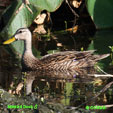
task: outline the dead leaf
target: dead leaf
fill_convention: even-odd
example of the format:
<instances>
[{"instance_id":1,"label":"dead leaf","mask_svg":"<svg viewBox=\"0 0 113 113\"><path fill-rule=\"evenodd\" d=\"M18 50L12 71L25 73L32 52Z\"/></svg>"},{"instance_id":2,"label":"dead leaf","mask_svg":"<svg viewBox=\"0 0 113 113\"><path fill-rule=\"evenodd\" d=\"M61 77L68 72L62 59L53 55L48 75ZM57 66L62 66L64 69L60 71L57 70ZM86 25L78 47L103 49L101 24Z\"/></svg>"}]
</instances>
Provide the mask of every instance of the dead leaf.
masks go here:
<instances>
[{"instance_id":1,"label":"dead leaf","mask_svg":"<svg viewBox=\"0 0 113 113\"><path fill-rule=\"evenodd\" d=\"M71 32L76 33L78 29L78 25L74 26L73 28L69 28L65 30Z\"/></svg>"},{"instance_id":2,"label":"dead leaf","mask_svg":"<svg viewBox=\"0 0 113 113\"><path fill-rule=\"evenodd\" d=\"M45 13L41 13L43 14L39 14L34 21L36 24L43 24L46 18L47 14Z\"/></svg>"},{"instance_id":3,"label":"dead leaf","mask_svg":"<svg viewBox=\"0 0 113 113\"><path fill-rule=\"evenodd\" d=\"M35 30L33 32L40 34L46 34L47 33L45 29L43 23L42 25L38 25L36 29L35 27Z\"/></svg>"},{"instance_id":4,"label":"dead leaf","mask_svg":"<svg viewBox=\"0 0 113 113\"><path fill-rule=\"evenodd\" d=\"M16 89L16 94L20 94L19 93L22 89L24 85L23 85L22 81L21 83L19 83Z\"/></svg>"},{"instance_id":5,"label":"dead leaf","mask_svg":"<svg viewBox=\"0 0 113 113\"><path fill-rule=\"evenodd\" d=\"M59 47L62 47L63 46L62 43L57 43L58 48Z\"/></svg>"},{"instance_id":6,"label":"dead leaf","mask_svg":"<svg viewBox=\"0 0 113 113\"><path fill-rule=\"evenodd\" d=\"M79 0L70 0L70 3L73 7L78 8L79 8L82 2L82 0L77 1Z\"/></svg>"}]
</instances>

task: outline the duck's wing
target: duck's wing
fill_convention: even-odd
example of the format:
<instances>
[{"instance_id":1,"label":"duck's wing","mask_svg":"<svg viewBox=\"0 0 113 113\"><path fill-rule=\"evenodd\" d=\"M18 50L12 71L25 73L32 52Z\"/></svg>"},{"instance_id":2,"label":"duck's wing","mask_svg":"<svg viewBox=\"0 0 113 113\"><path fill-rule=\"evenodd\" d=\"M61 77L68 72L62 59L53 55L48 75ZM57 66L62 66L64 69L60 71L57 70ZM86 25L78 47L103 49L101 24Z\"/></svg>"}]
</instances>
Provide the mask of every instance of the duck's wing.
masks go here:
<instances>
[{"instance_id":1,"label":"duck's wing","mask_svg":"<svg viewBox=\"0 0 113 113\"><path fill-rule=\"evenodd\" d=\"M89 50L91 51L71 51L59 52L54 54L50 54L45 56L40 59L40 62L44 65L42 66L46 69L51 69L49 68L56 70L54 69L58 70L73 69L83 68L86 67L90 67L94 66L94 65L97 61L105 58L109 56L109 54L97 55L93 55L91 54L95 51L93 50Z\"/></svg>"},{"instance_id":2,"label":"duck's wing","mask_svg":"<svg viewBox=\"0 0 113 113\"><path fill-rule=\"evenodd\" d=\"M79 60L82 59L83 59L90 55L94 52L94 50L90 50L88 51L72 51L58 52L54 54L45 55L45 56L40 59L40 61L44 63L45 64L50 64L61 63L69 61L74 61L74 62Z\"/></svg>"}]
</instances>

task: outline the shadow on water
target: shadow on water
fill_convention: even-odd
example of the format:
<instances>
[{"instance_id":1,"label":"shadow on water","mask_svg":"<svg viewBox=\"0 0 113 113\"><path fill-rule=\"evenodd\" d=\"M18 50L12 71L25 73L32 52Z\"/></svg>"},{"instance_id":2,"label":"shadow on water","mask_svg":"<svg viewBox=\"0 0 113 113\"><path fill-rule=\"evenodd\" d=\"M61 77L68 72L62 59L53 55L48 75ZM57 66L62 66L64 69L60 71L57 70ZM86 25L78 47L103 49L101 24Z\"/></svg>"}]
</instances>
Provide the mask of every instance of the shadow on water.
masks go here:
<instances>
[{"instance_id":1,"label":"shadow on water","mask_svg":"<svg viewBox=\"0 0 113 113\"><path fill-rule=\"evenodd\" d=\"M100 77L96 78L92 75L100 73L96 71L93 67L91 68L83 68L75 70L70 70L50 71L46 72L42 71L31 71L25 72L22 74L17 62L13 61L13 59L9 54L5 54L4 50L2 47L0 53L2 53L0 56L1 57L0 64L0 86L9 92L13 94L24 95L32 93L36 94L38 98L39 98L43 97L44 99L45 100L49 102L61 103L67 106L72 106L76 107L82 104L84 105L81 107L85 108L86 105L92 106L97 105L103 105L109 103L111 100L112 102L112 94L108 93L110 92L104 93L103 93L98 97L94 99L91 101L90 99L96 95L107 83L107 79L103 77L99 78ZM99 49L97 50L101 51L101 45L99 42L98 44L99 46L96 45L99 39L96 38L92 41L94 41L93 46L91 45L89 45L95 48L93 49ZM102 46L103 48L107 47L103 45L104 41L102 44ZM112 45L112 43L108 43L107 46ZM89 101L87 103L83 104L85 101ZM102 112L104 112L103 109ZM106 52L101 52L104 53Z\"/></svg>"}]
</instances>

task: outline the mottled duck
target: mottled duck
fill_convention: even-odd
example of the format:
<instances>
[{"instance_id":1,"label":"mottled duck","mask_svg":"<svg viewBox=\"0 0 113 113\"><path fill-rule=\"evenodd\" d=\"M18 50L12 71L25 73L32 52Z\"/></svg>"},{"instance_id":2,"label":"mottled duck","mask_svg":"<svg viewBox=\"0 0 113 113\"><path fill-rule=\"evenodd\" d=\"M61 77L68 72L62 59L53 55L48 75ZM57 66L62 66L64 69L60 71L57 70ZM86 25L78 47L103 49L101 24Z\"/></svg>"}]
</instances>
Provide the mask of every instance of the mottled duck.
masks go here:
<instances>
[{"instance_id":1,"label":"mottled duck","mask_svg":"<svg viewBox=\"0 0 113 113\"><path fill-rule=\"evenodd\" d=\"M32 52L32 35L29 29L27 28L21 28L16 31L16 32L12 37L12 38L4 42L3 44L9 44L17 40L24 40L24 50L22 58L22 66L24 69L33 70L40 70L44 71L54 70L68 70L90 67L94 66L95 63L100 60L109 56L109 54L97 55L93 55L94 50L84 51L69 51L59 52L52 54L46 55L43 57L39 59L34 56Z\"/></svg>"}]
</instances>

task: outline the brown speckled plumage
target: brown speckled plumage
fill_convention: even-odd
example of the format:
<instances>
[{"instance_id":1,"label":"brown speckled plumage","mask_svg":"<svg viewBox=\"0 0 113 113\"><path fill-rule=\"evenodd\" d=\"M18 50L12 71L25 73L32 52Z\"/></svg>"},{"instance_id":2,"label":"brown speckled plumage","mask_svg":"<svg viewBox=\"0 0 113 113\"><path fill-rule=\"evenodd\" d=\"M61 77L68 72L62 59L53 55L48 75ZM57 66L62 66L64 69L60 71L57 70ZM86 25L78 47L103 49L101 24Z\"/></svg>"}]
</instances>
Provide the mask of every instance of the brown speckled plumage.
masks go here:
<instances>
[{"instance_id":1,"label":"brown speckled plumage","mask_svg":"<svg viewBox=\"0 0 113 113\"><path fill-rule=\"evenodd\" d=\"M19 31L18 29L14 35L15 39L18 40L24 40L25 46L24 52L22 58L22 64L23 68L33 70L41 70L45 71L54 70L69 70L81 68L86 67L90 67L94 66L94 65L97 61L107 57L108 55L109 57L109 54L101 55L93 55L94 50L86 51L70 51L60 52L53 54L46 55L40 59L37 59L32 53L32 46L31 39L32 41L31 37L32 39L31 32L26 28L20 28Z\"/></svg>"},{"instance_id":2,"label":"brown speckled plumage","mask_svg":"<svg viewBox=\"0 0 113 113\"><path fill-rule=\"evenodd\" d=\"M66 70L70 69L69 70L81 68L86 67L90 67L94 66L94 65L97 61L102 59L108 56L104 55L93 55L94 50L89 50L91 51L81 51L83 52L75 51L70 51L60 52L53 54L46 55L40 59L30 57L29 55L24 56L23 60L24 66L24 67L28 67L30 69L35 70L39 70L37 69L42 70Z\"/></svg>"}]
</instances>

